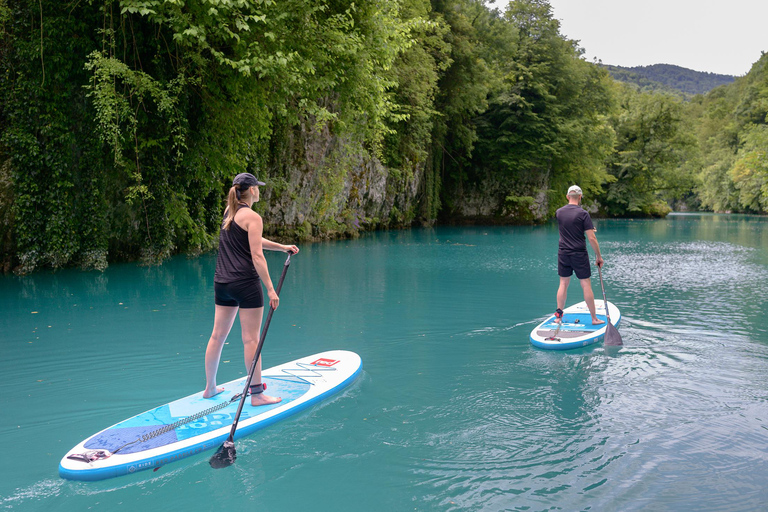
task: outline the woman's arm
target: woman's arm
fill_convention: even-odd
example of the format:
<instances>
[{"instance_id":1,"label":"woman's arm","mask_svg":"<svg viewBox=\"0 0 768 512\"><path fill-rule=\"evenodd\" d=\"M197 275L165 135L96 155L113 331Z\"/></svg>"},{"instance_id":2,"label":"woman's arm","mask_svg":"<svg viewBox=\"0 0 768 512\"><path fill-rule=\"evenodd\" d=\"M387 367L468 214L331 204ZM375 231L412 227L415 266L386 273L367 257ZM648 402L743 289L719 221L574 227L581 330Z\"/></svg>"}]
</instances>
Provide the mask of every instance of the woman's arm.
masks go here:
<instances>
[{"instance_id":1,"label":"woman's arm","mask_svg":"<svg viewBox=\"0 0 768 512\"><path fill-rule=\"evenodd\" d=\"M263 229L263 222L260 216L252 211L248 211L245 216L243 228L248 232L248 236L253 263L257 273L267 289L270 305L273 309L277 309L279 302L279 298L275 290L269 274L267 262L263 253L262 237Z\"/></svg>"},{"instance_id":2,"label":"woman's arm","mask_svg":"<svg viewBox=\"0 0 768 512\"><path fill-rule=\"evenodd\" d=\"M290 252L294 254L298 253L300 251L296 245L285 245L277 243L262 237L262 246L264 250Z\"/></svg>"}]
</instances>

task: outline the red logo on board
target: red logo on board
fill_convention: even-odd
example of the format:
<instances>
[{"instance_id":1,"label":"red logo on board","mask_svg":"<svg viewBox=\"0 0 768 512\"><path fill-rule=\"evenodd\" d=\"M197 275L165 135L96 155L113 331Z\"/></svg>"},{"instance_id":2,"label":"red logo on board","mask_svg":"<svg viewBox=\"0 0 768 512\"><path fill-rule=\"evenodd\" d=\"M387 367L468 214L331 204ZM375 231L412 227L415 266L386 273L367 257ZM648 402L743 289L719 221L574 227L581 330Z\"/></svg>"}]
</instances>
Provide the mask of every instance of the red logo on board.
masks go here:
<instances>
[{"instance_id":1,"label":"red logo on board","mask_svg":"<svg viewBox=\"0 0 768 512\"><path fill-rule=\"evenodd\" d=\"M316 366L331 367L340 362L340 360L335 360L329 359L321 358L310 364Z\"/></svg>"}]
</instances>

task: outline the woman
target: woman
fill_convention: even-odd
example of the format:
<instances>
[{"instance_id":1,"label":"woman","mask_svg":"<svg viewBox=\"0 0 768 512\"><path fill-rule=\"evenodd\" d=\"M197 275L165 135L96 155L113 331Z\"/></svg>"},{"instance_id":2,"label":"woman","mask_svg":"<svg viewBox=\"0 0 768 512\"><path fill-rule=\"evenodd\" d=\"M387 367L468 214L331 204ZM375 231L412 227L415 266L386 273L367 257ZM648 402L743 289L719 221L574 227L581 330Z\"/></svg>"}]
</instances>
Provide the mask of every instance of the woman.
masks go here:
<instances>
[{"instance_id":1,"label":"woman","mask_svg":"<svg viewBox=\"0 0 768 512\"><path fill-rule=\"evenodd\" d=\"M228 195L228 200L220 233L219 250L214 278L215 298L215 317L213 331L207 347L205 359L206 387L203 393L205 399L221 393L224 389L216 386L216 375L223 346L239 310L246 371L249 371L258 345L264 305L261 283L265 284L271 308L278 309L279 299L269 275L266 259L263 254L264 249L268 250L298 253L299 249L294 245L282 245L263 238L263 224L261 216L251 209L252 205L259 200L259 186L265 185L248 172L236 175ZM250 388L252 406L280 403L281 398L264 395L265 386L261 379L261 356L255 369Z\"/></svg>"}]
</instances>

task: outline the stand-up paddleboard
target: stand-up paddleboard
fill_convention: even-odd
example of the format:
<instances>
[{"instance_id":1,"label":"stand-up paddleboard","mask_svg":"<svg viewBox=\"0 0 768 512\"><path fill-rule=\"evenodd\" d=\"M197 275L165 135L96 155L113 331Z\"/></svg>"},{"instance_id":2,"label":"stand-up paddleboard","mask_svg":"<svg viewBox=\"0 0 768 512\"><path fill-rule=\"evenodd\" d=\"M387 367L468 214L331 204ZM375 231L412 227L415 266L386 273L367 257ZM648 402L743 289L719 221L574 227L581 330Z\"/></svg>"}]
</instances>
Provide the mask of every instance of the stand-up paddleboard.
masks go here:
<instances>
[{"instance_id":1,"label":"stand-up paddleboard","mask_svg":"<svg viewBox=\"0 0 768 512\"><path fill-rule=\"evenodd\" d=\"M105 429L77 445L62 458L59 468L60 476L67 479L92 481L105 479L154 468L218 447L228 438L239 403L234 397L243 391L246 377L223 384L225 391L209 399L202 398L202 392L197 393L145 412ZM305 409L327 398L352 383L362 370L362 359L353 352L339 350L325 352L295 360L263 371L262 380L266 383L269 395L283 397L280 403L255 407L246 399L234 438L238 439Z\"/></svg>"},{"instance_id":2,"label":"stand-up paddleboard","mask_svg":"<svg viewBox=\"0 0 768 512\"><path fill-rule=\"evenodd\" d=\"M602 341L605 335L607 324L607 319L605 308L605 302L601 300L595 300L596 314L598 318L606 321L606 323L594 326L586 302L581 302L566 308L563 312L562 324L556 323L554 314L533 329L530 335L530 341L534 346L544 349L564 350L586 346ZM621 314L618 308L611 302L607 302L611 323L617 327L621 319Z\"/></svg>"}]
</instances>

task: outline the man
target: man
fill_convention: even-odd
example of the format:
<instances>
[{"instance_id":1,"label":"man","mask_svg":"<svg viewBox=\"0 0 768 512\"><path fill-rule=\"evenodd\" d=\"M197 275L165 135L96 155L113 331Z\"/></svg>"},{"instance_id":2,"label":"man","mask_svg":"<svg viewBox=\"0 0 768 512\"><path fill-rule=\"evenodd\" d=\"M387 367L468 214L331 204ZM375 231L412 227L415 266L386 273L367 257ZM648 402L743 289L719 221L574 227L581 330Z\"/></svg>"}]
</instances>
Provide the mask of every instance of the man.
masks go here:
<instances>
[{"instance_id":1,"label":"man","mask_svg":"<svg viewBox=\"0 0 768 512\"><path fill-rule=\"evenodd\" d=\"M561 321L566 301L570 277L574 272L579 280L583 291L584 298L590 312L593 325L599 325L605 322L596 316L595 302L590 280L591 272L588 252L586 246L585 234L596 255L596 264L601 268L604 262L602 257L592 221L588 212L581 207L582 189L576 185L572 185L567 192L568 204L557 210L556 215L559 227L558 273L560 281L557 297L556 323Z\"/></svg>"}]
</instances>

